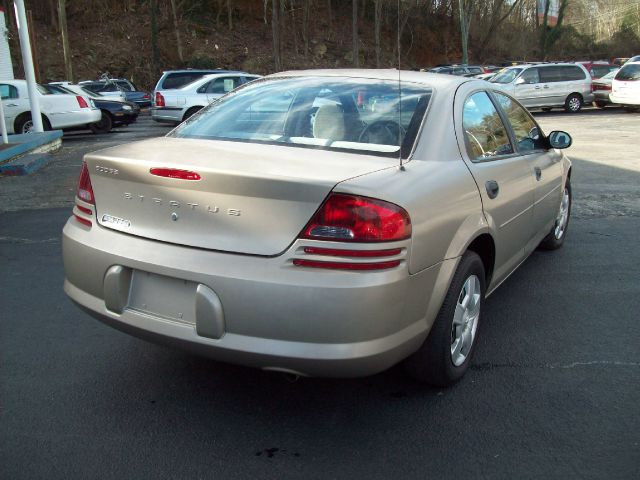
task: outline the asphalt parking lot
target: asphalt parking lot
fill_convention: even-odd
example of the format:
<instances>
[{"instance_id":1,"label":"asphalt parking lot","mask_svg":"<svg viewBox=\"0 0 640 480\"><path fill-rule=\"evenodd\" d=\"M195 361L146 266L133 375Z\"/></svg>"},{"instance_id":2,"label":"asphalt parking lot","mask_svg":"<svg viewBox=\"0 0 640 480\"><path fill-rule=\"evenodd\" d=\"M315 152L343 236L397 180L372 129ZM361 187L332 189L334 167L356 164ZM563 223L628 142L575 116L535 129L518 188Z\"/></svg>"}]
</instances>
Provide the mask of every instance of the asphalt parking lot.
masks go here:
<instances>
[{"instance_id":1,"label":"asphalt parking lot","mask_svg":"<svg viewBox=\"0 0 640 480\"><path fill-rule=\"evenodd\" d=\"M67 136L53 163L30 177L0 178L0 395L0 479L63 478L475 478L640 478L640 254L637 247L640 228L640 115L609 108L572 115L557 112L535 114L545 131L562 128L574 136L574 145L567 153L573 160L574 213L564 248L556 252L535 252L488 301L472 369L459 384L444 391L412 383L399 368L368 378L351 380L299 379L223 364L143 342L102 325L73 306L63 293L60 231L70 212L82 155L88 151L167 132L169 128L142 117L137 124L109 135L74 134Z\"/></svg>"}]
</instances>

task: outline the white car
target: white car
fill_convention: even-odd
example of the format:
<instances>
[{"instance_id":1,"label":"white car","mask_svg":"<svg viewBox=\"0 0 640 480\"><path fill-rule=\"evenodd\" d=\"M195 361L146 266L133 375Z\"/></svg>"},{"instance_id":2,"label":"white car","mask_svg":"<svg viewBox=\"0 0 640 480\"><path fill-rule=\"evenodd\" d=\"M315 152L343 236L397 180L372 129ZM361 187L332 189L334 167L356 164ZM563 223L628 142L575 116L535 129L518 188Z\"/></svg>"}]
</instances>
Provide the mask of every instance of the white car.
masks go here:
<instances>
[{"instance_id":1,"label":"white car","mask_svg":"<svg viewBox=\"0 0 640 480\"><path fill-rule=\"evenodd\" d=\"M640 107L640 61L635 62L626 62L623 66L617 73L612 82L612 90L609 97L611 102L615 104L620 104L629 108L635 108Z\"/></svg>"},{"instance_id":2,"label":"white car","mask_svg":"<svg viewBox=\"0 0 640 480\"><path fill-rule=\"evenodd\" d=\"M151 110L153 120L160 122L179 123L185 120L204 107L241 85L261 77L257 75L253 75L242 73L234 74L209 74L179 89L159 90L155 93L154 105Z\"/></svg>"},{"instance_id":3,"label":"white car","mask_svg":"<svg viewBox=\"0 0 640 480\"><path fill-rule=\"evenodd\" d=\"M70 128L89 124L99 121L101 117L101 112L87 96L79 95L50 94L43 86L37 85L40 106L43 122L43 126L45 130ZM4 113L8 134L15 133L19 134L31 132L33 128L26 80L0 80L0 92L3 104Z\"/></svg>"}]
</instances>

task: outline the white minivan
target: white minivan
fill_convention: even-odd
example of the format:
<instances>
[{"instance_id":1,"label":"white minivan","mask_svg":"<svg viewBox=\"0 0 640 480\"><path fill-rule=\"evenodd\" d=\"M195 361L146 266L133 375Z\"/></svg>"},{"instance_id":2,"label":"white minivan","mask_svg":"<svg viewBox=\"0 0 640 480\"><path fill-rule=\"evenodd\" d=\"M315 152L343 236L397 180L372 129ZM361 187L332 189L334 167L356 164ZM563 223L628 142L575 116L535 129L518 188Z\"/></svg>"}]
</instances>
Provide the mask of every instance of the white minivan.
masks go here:
<instances>
[{"instance_id":1,"label":"white minivan","mask_svg":"<svg viewBox=\"0 0 640 480\"><path fill-rule=\"evenodd\" d=\"M519 100L527 108L540 108L545 111L555 107L563 107L567 112L574 113L579 112L584 104L591 104L594 98L591 87L592 83L591 76L581 64L571 63L541 63L521 65L505 68L489 80L492 83L500 85L502 89Z\"/></svg>"},{"instance_id":2,"label":"white minivan","mask_svg":"<svg viewBox=\"0 0 640 480\"><path fill-rule=\"evenodd\" d=\"M628 62L623 65L614 78L612 84L612 91L610 95L610 101L615 104L620 104L630 109L635 109L640 107L640 61L635 62Z\"/></svg>"}]
</instances>

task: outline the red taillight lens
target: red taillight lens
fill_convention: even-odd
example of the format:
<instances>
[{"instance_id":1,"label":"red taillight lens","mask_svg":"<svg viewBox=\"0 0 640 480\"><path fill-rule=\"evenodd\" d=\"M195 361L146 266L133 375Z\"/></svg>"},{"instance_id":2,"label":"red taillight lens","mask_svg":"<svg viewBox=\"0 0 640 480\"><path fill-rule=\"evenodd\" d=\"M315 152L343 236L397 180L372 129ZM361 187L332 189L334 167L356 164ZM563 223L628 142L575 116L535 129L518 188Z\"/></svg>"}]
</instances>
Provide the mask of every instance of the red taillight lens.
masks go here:
<instances>
[{"instance_id":1,"label":"red taillight lens","mask_svg":"<svg viewBox=\"0 0 640 480\"><path fill-rule=\"evenodd\" d=\"M186 180L200 180L201 176L195 172L184 170L168 168L151 168L150 171L151 174L157 176L177 179Z\"/></svg>"},{"instance_id":2,"label":"red taillight lens","mask_svg":"<svg viewBox=\"0 0 640 480\"><path fill-rule=\"evenodd\" d=\"M149 94L144 94L143 97L143 99L148 100L151 98Z\"/></svg>"},{"instance_id":3,"label":"red taillight lens","mask_svg":"<svg viewBox=\"0 0 640 480\"><path fill-rule=\"evenodd\" d=\"M296 266L337 270L367 271L388 269L390 268L394 268L400 265L401 261L399 260L393 260L381 262L368 263L337 262L319 261L300 259L295 259L292 263Z\"/></svg>"},{"instance_id":4,"label":"red taillight lens","mask_svg":"<svg viewBox=\"0 0 640 480\"><path fill-rule=\"evenodd\" d=\"M397 255L401 253L401 249L369 250L357 250L337 249L313 247L305 247L304 252L308 254L330 256L344 257L363 258L388 257Z\"/></svg>"},{"instance_id":5,"label":"red taillight lens","mask_svg":"<svg viewBox=\"0 0 640 480\"><path fill-rule=\"evenodd\" d=\"M156 92L155 97L155 105L158 107L164 107L165 105L165 100L163 96L160 92Z\"/></svg>"},{"instance_id":6,"label":"red taillight lens","mask_svg":"<svg viewBox=\"0 0 640 480\"><path fill-rule=\"evenodd\" d=\"M411 235L411 223L409 215L403 208L391 203L375 199L353 195L335 193L330 195L302 232L301 237L306 239L341 241L346 242L387 242L408 239Z\"/></svg>"},{"instance_id":7,"label":"red taillight lens","mask_svg":"<svg viewBox=\"0 0 640 480\"><path fill-rule=\"evenodd\" d=\"M95 205L95 200L91 182L88 168L85 162L83 162L78 184L77 190L76 194L78 198L89 204Z\"/></svg>"},{"instance_id":8,"label":"red taillight lens","mask_svg":"<svg viewBox=\"0 0 640 480\"><path fill-rule=\"evenodd\" d=\"M82 96L78 95L77 94L76 98L80 108L89 108L89 106L85 99Z\"/></svg>"}]
</instances>

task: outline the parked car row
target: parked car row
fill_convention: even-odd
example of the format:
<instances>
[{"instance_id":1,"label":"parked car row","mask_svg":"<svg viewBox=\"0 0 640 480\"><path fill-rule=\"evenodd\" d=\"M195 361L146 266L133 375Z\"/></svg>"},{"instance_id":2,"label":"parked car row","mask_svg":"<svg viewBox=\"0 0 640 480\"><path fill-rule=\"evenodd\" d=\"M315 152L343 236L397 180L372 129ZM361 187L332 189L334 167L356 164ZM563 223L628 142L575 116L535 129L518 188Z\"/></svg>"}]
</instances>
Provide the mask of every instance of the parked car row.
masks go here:
<instances>
[{"instance_id":1,"label":"parked car row","mask_svg":"<svg viewBox=\"0 0 640 480\"><path fill-rule=\"evenodd\" d=\"M88 95L73 92L53 93L44 86L38 84L37 89L44 130L59 129L66 129L90 125L101 120L101 111ZM0 80L0 91L8 134L19 134L30 133L33 129L33 122L26 80Z\"/></svg>"}]
</instances>

